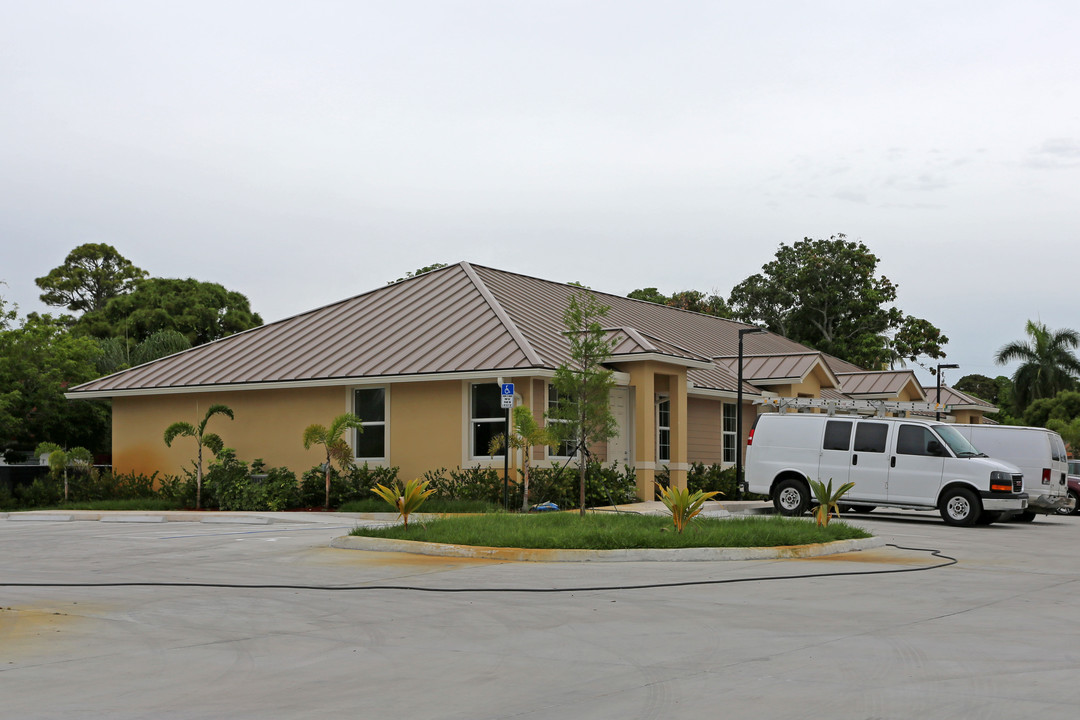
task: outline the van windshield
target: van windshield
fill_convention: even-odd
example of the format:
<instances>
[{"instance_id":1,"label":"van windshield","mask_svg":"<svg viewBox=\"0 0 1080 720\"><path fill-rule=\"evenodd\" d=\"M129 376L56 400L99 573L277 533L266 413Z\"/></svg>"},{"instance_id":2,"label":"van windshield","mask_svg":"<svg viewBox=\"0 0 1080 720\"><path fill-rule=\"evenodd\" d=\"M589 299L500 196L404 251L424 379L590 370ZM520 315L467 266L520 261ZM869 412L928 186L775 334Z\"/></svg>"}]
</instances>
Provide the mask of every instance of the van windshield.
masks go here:
<instances>
[{"instance_id":1,"label":"van windshield","mask_svg":"<svg viewBox=\"0 0 1080 720\"><path fill-rule=\"evenodd\" d=\"M948 425L935 425L934 429L956 456L961 458L976 457L986 457L986 455L978 450L962 435L954 428Z\"/></svg>"}]
</instances>

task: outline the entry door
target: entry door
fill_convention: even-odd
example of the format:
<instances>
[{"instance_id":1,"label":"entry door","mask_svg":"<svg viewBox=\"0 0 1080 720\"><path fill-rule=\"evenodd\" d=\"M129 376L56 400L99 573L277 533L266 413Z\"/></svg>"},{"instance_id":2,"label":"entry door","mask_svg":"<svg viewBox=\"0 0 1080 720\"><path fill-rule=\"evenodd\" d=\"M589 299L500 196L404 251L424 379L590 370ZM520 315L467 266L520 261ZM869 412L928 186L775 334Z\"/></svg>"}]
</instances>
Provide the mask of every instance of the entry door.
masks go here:
<instances>
[{"instance_id":1,"label":"entry door","mask_svg":"<svg viewBox=\"0 0 1080 720\"><path fill-rule=\"evenodd\" d=\"M860 421L856 424L854 441L852 448L848 480L856 484L848 494L853 499L872 501L886 501L888 497L888 485L891 455L887 453L890 424L884 422Z\"/></svg>"},{"instance_id":2,"label":"entry door","mask_svg":"<svg viewBox=\"0 0 1080 720\"><path fill-rule=\"evenodd\" d=\"M632 465L630 441L632 430L630 419L631 406L630 399L630 389L626 387L616 387L611 390L609 398L610 409L617 425L617 434L608 440L607 449L607 459L609 463L614 463L620 468L624 465Z\"/></svg>"}]
</instances>

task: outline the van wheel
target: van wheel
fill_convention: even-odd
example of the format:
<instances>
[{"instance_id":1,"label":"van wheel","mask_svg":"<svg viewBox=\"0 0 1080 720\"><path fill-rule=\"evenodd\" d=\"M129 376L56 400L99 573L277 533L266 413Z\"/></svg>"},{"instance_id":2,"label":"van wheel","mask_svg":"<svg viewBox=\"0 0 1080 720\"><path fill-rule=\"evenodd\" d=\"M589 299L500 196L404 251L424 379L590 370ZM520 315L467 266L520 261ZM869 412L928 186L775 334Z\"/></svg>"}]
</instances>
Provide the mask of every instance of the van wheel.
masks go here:
<instances>
[{"instance_id":1,"label":"van wheel","mask_svg":"<svg viewBox=\"0 0 1080 720\"><path fill-rule=\"evenodd\" d=\"M1000 520L1004 513L1001 511L983 511L980 515L977 521L977 525L989 525Z\"/></svg>"},{"instance_id":2,"label":"van wheel","mask_svg":"<svg viewBox=\"0 0 1080 720\"><path fill-rule=\"evenodd\" d=\"M1034 522L1036 515L1036 513L1029 511L1023 511L1014 517L1014 520L1018 522L1029 523Z\"/></svg>"},{"instance_id":3,"label":"van wheel","mask_svg":"<svg viewBox=\"0 0 1080 720\"><path fill-rule=\"evenodd\" d=\"M946 492L942 499L940 507L940 513L944 521L950 525L968 527L976 524L981 513L981 507L974 493L964 488L953 488Z\"/></svg>"},{"instance_id":4,"label":"van wheel","mask_svg":"<svg viewBox=\"0 0 1080 720\"><path fill-rule=\"evenodd\" d=\"M776 511L785 516L800 516L806 513L809 506L809 490L806 483L798 480L786 479L778 483L773 500Z\"/></svg>"}]
</instances>

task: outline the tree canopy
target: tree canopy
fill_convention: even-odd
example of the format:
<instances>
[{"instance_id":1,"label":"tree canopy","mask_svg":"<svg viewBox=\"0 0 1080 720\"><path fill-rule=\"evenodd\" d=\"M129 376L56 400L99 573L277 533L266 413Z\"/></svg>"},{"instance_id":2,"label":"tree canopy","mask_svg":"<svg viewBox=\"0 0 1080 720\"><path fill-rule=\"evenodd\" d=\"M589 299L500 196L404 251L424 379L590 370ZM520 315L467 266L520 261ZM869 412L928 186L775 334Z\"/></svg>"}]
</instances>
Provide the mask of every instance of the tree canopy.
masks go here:
<instances>
[{"instance_id":1,"label":"tree canopy","mask_svg":"<svg viewBox=\"0 0 1080 720\"><path fill-rule=\"evenodd\" d=\"M1024 327L1029 341L1017 340L1004 345L995 356L995 361L1002 365L1017 361L1021 363L1013 375L1013 402L1018 414L1023 413L1031 402L1043 398L1052 398L1060 392L1076 388L1080 372L1080 362L1072 351L1080 344L1080 333L1068 328L1052 331L1043 323L1029 320Z\"/></svg>"},{"instance_id":2,"label":"tree canopy","mask_svg":"<svg viewBox=\"0 0 1080 720\"><path fill-rule=\"evenodd\" d=\"M695 290L685 290L674 293L670 296L666 296L654 287L633 290L627 297L695 312L727 318L731 318L731 312L725 299L714 292L709 294Z\"/></svg>"},{"instance_id":3,"label":"tree canopy","mask_svg":"<svg viewBox=\"0 0 1080 720\"><path fill-rule=\"evenodd\" d=\"M897 286L885 276L877 274L878 259L864 243L847 240L845 235L839 234L826 239L805 239L791 245L781 244L774 259L763 266L762 272L748 277L733 289L729 299L730 308L737 319L761 325L771 331L868 369L882 369L923 357L938 359L946 356L942 348L949 340L927 320L906 315L892 304L897 298Z\"/></svg>"},{"instance_id":4,"label":"tree canopy","mask_svg":"<svg viewBox=\"0 0 1080 720\"><path fill-rule=\"evenodd\" d=\"M251 310L247 297L238 292L230 291L219 284L189 279L148 278L137 281L132 292L111 298L100 310L87 313L80 318L76 328L95 337L120 337L135 343L144 341L159 331L170 330L182 333L192 345L200 345L262 324L262 318Z\"/></svg>"},{"instance_id":5,"label":"tree canopy","mask_svg":"<svg viewBox=\"0 0 1080 720\"><path fill-rule=\"evenodd\" d=\"M136 280L147 276L147 272L137 267L108 244L87 243L74 248L67 256L63 264L51 270L46 276L34 279L36 284L44 291L39 298L47 304L66 308L74 312L92 311L102 309L108 300L129 291Z\"/></svg>"},{"instance_id":6,"label":"tree canopy","mask_svg":"<svg viewBox=\"0 0 1080 720\"><path fill-rule=\"evenodd\" d=\"M0 313L7 318L0 326L0 452L16 448L31 448L44 441L51 441L65 447L84 446L96 451L108 450L108 408L99 401L68 401L63 394L69 387L97 378L96 361L101 351L92 339L72 335L61 321L49 315L30 314L20 325L3 307L0 300Z\"/></svg>"}]
</instances>

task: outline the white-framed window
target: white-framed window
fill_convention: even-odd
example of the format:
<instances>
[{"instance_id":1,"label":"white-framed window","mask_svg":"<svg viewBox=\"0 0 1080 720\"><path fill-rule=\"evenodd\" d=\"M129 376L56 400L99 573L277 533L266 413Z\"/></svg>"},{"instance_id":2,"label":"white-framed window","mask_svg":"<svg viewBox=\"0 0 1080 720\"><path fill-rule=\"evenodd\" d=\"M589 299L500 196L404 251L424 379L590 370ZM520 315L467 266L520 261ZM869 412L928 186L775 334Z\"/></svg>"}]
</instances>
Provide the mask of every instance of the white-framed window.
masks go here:
<instances>
[{"instance_id":1,"label":"white-framed window","mask_svg":"<svg viewBox=\"0 0 1080 720\"><path fill-rule=\"evenodd\" d=\"M722 403L722 464L732 464L736 463L737 441L736 433L737 431L737 405L734 403Z\"/></svg>"},{"instance_id":2,"label":"white-framed window","mask_svg":"<svg viewBox=\"0 0 1080 720\"><path fill-rule=\"evenodd\" d=\"M658 461L670 461L671 431L670 397L666 395L660 395L657 399L656 409L657 415L656 419L657 431L657 457Z\"/></svg>"},{"instance_id":3,"label":"white-framed window","mask_svg":"<svg viewBox=\"0 0 1080 720\"><path fill-rule=\"evenodd\" d=\"M562 440L557 446L552 446L548 448L548 457L555 458L568 458L573 454L576 447L576 441L573 437ZM547 404L549 412L557 406L559 401L559 393L555 385L548 383L548 397ZM548 417L546 422L549 427L559 424L568 424L569 420Z\"/></svg>"},{"instance_id":4,"label":"white-framed window","mask_svg":"<svg viewBox=\"0 0 1080 720\"><path fill-rule=\"evenodd\" d=\"M362 432L354 432L354 453L358 460L383 460L387 457L386 446L386 401L387 393L385 387L366 387L353 390L353 413L362 421Z\"/></svg>"},{"instance_id":5,"label":"white-framed window","mask_svg":"<svg viewBox=\"0 0 1080 720\"><path fill-rule=\"evenodd\" d=\"M501 389L499 383L473 383L470 389L470 450L472 458L489 458L489 447L492 439L506 431L505 411L501 407ZM502 454L494 456L501 458Z\"/></svg>"}]
</instances>

